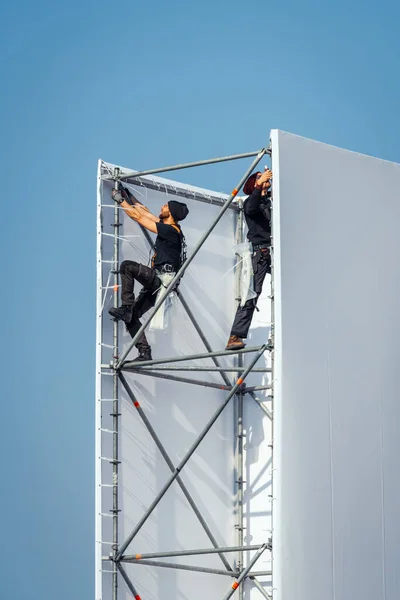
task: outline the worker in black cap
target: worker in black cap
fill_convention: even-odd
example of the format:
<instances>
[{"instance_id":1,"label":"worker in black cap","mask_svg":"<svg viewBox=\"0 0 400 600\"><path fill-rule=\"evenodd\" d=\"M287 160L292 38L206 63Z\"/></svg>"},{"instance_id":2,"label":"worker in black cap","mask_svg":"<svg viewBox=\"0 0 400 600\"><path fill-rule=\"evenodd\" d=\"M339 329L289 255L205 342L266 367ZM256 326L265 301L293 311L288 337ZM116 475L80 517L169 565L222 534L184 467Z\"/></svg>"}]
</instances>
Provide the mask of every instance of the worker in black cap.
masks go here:
<instances>
[{"instance_id":1,"label":"worker in black cap","mask_svg":"<svg viewBox=\"0 0 400 600\"><path fill-rule=\"evenodd\" d=\"M251 244L252 254L253 280L253 288L257 296L245 302L243 306L238 306L227 345L225 350L238 350L246 347L243 338L247 337L258 298L261 294L263 283L267 273L271 273L271 257L269 247L271 243L271 233L270 214L271 198L270 193L272 173L267 167L264 172L256 172L250 176L243 187L243 191L249 197L244 201L243 209L248 230L247 237Z\"/></svg>"},{"instance_id":2,"label":"worker in black cap","mask_svg":"<svg viewBox=\"0 0 400 600\"><path fill-rule=\"evenodd\" d=\"M131 194L128 188L121 187L112 191L112 198L121 205L127 215L143 227L156 234L155 250L150 267L131 260L126 260L122 262L119 269L122 287L121 294L122 305L118 308L110 308L108 312L115 319L124 321L130 334L133 338L141 326L139 318L155 304L158 290L162 283L160 277L165 273L174 273L178 271L185 258L186 243L179 222L186 218L189 211L186 204L176 201L170 201L162 206L158 217L154 215ZM151 348L143 331L136 344L139 354L135 360L139 361L152 360ZM135 299L134 288L135 279L143 286L138 296Z\"/></svg>"}]
</instances>

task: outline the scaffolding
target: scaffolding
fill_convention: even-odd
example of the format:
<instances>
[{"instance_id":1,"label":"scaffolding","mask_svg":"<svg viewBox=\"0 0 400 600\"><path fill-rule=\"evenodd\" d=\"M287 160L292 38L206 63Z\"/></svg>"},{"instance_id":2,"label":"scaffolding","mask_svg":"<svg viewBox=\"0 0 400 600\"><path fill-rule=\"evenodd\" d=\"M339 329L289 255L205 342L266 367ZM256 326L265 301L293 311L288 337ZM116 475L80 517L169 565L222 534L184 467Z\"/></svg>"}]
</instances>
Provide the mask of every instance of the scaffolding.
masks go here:
<instances>
[{"instance_id":1,"label":"scaffolding","mask_svg":"<svg viewBox=\"0 0 400 600\"><path fill-rule=\"evenodd\" d=\"M247 580L268 600L272 598L271 594L260 581L259 577L270 577L272 586L272 570L256 570L257 560L266 552L272 553L272 527L262 544L246 544L244 540L244 439L243 414L245 400L254 403L271 422L273 429L274 339L273 238L271 234L271 312L270 335L263 344L237 351L214 350L180 289L176 289L175 293L207 352L166 357L138 363L131 360L130 354L141 333L148 327L157 311L165 301L226 212L231 209L236 215L236 243L243 243L245 232L242 201L238 194L245 181L266 154L271 154L271 149L263 148L258 151L137 172L113 167L99 160L98 175L97 237L97 335L96 440L97 473L96 489L96 600L118 600L119 578L123 580L135 600L141 600L137 588L125 567L130 564L221 575L231 578L223 600L227 600L237 591L239 599L243 600L243 582ZM112 302L115 307L119 305L119 279L121 210L118 204L104 198L104 182L118 187L120 182L153 190L160 190L160 184L147 176L187 168L252 157L253 161L230 194L224 199L221 194L211 194L163 182L162 190L174 196L214 205L219 208L217 215L150 311L143 318L141 327L124 352L120 352L120 335L118 322L114 321L109 339L104 339L102 319L110 319L105 310L105 299L108 291L112 289ZM182 477L182 471L192 456L232 400L234 404L236 544L221 547ZM178 464L174 463L127 379L127 374L139 375L207 388L222 390L225 396L216 410ZM120 444L119 435L121 425L120 396L121 389L127 394L141 421L167 465L170 476L125 539L119 539L119 522L121 510L119 495ZM130 545L174 482L179 486L210 542L210 546L206 548L148 552L141 554L129 554ZM166 558L212 555L219 556L223 568L218 569L198 565L166 562ZM261 385L246 385L246 379L251 372L268 374L269 383ZM108 516L112 521L112 540L103 540L101 521ZM112 437L112 456L103 456L102 437L105 433ZM105 206L113 212L112 234L104 232ZM237 261L235 276L235 301L240 303L240 261ZM215 366L187 366L188 361L210 358ZM111 574L111 589L101 593L103 572ZM271 367L257 368L256 363L266 352L271 358ZM112 244L112 258L107 260L103 256L103 246L106 235L108 244ZM103 463L110 464L111 478L106 482L101 472ZM235 357L235 365L230 367L223 366L219 359L227 356ZM139 235L144 235L149 249L154 245L151 237L144 228ZM268 404L257 396L257 391L268 390ZM111 362L103 362L103 347L111 351ZM104 422L104 405L111 406L110 421ZM271 441L271 491L267 499L272 500L273 445ZM207 373L218 373L222 382L207 380ZM103 489L110 489L109 506L104 506ZM109 544L110 554L102 555L103 544ZM193 373L206 373L205 379L195 379ZM233 554L236 560L233 568L228 557ZM243 359L246 354L250 357L246 367Z\"/></svg>"}]
</instances>

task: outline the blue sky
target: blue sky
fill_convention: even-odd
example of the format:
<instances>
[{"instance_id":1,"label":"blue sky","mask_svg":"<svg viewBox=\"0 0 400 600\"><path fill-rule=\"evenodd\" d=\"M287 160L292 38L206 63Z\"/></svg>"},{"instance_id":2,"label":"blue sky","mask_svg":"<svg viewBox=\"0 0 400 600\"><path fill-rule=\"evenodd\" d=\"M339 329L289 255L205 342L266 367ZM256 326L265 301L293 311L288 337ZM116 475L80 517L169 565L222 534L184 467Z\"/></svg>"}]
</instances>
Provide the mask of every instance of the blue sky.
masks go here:
<instances>
[{"instance_id":1,"label":"blue sky","mask_svg":"<svg viewBox=\"0 0 400 600\"><path fill-rule=\"evenodd\" d=\"M400 6L394 2L347 1L249 2L206 0L199 2L88 1L63 3L15 1L0 8L1 142L0 155L3 172L2 226L0 238L4 286L1 294L3 395L0 445L2 464L0 499L2 542L0 552L0 597L15 600L93 598L94 478L95 243L96 159L142 169L257 149L265 145L270 128L277 128L400 163L399 120L400 91L398 74ZM228 192L238 181L247 163L231 163L174 174L184 181ZM332 185L336 185L340 174L332 174Z\"/></svg>"}]
</instances>

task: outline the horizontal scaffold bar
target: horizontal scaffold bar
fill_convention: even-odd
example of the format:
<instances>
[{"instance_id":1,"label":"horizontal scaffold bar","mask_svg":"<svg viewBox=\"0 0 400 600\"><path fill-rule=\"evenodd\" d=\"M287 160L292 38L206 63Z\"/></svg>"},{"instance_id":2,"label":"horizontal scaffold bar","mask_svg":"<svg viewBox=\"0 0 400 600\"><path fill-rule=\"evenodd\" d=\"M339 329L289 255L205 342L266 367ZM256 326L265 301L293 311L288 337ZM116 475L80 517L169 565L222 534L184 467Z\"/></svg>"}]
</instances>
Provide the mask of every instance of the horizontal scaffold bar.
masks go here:
<instances>
[{"instance_id":1,"label":"horizontal scaffold bar","mask_svg":"<svg viewBox=\"0 0 400 600\"><path fill-rule=\"evenodd\" d=\"M129 171L127 172L121 171L119 175L109 175L101 177L104 180L124 180L128 178L133 178L153 174L167 172L212 164L247 158L259 155L260 150L256 151L220 157L186 163L179 164L171 166L151 169L137 172L133 171ZM270 153L267 149L265 153Z\"/></svg>"},{"instance_id":2,"label":"horizontal scaffold bar","mask_svg":"<svg viewBox=\"0 0 400 600\"><path fill-rule=\"evenodd\" d=\"M144 188L169 194L174 196L221 207L224 205L224 200L221 196L217 196L188 187L184 188L163 182L159 182L142 177L137 179L127 178L126 183L138 188ZM228 207L236 212L240 211L239 203L235 202ZM113 205L107 205L102 206L109 208L113 207Z\"/></svg>"},{"instance_id":3,"label":"horizontal scaffold bar","mask_svg":"<svg viewBox=\"0 0 400 600\"><path fill-rule=\"evenodd\" d=\"M145 559L164 558L169 557L184 556L208 554L224 552L235 552L239 550L250 551L258 550L262 547L261 543L260 545L244 546L233 546L202 549L184 550L165 552L161 552L130 555L125 555L121 558L128 562L133 562Z\"/></svg>"},{"instance_id":4,"label":"horizontal scaffold bar","mask_svg":"<svg viewBox=\"0 0 400 600\"><path fill-rule=\"evenodd\" d=\"M230 571L226 570L203 567L191 565L187 565L178 563L168 563L160 561L146 560L135 561L127 560L123 557L118 560L121 562L146 566L150 566L182 570L192 571L211 574L222 575L233 577L237 577L241 574L237 571Z\"/></svg>"},{"instance_id":5,"label":"horizontal scaffold bar","mask_svg":"<svg viewBox=\"0 0 400 600\"><path fill-rule=\"evenodd\" d=\"M242 390L243 393L250 393L256 391L260 391L265 390L272 389L272 384L267 384L269 385L251 386L248 387L244 386Z\"/></svg>"},{"instance_id":6,"label":"horizontal scaffold bar","mask_svg":"<svg viewBox=\"0 0 400 600\"><path fill-rule=\"evenodd\" d=\"M253 347L249 348L246 348L234 351L230 350L203 353L181 356L171 357L140 362L140 366L137 361L128 361L124 362L121 368L123 370L130 370L131 367L136 371L144 367L160 364L164 364L174 362L179 362L188 360L203 359L221 356L226 356L259 351L260 347Z\"/></svg>"},{"instance_id":7,"label":"horizontal scaffold bar","mask_svg":"<svg viewBox=\"0 0 400 600\"><path fill-rule=\"evenodd\" d=\"M206 372L240 372L244 371L244 367L232 367L228 368L220 367L192 366L183 366L185 367L177 366L167 367L163 366L159 366L155 365L157 366L140 368L141 371L190 371L197 372L195 371ZM271 372L271 368L255 368L251 371L260 373Z\"/></svg>"},{"instance_id":8,"label":"horizontal scaffold bar","mask_svg":"<svg viewBox=\"0 0 400 600\"><path fill-rule=\"evenodd\" d=\"M191 384L206 387L228 391L232 389L232 385L225 385L221 383L216 383L209 381L204 381L186 377L182 377L175 375L165 373L161 373L156 371L141 369L136 369L133 368L125 370L128 372L133 373L137 375L141 375L178 382Z\"/></svg>"}]
</instances>

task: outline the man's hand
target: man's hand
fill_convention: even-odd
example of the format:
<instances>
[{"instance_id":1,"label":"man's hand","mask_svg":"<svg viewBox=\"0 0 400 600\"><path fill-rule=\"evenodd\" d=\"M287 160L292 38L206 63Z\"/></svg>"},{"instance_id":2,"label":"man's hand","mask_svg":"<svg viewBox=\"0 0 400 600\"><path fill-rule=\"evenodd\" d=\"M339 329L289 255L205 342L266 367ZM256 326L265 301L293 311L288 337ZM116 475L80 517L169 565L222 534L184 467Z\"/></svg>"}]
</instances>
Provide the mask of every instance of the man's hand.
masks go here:
<instances>
[{"instance_id":1,"label":"man's hand","mask_svg":"<svg viewBox=\"0 0 400 600\"><path fill-rule=\"evenodd\" d=\"M112 193L112 199L119 204L121 204L124 200L123 195L122 195L120 190L118 189L113 188Z\"/></svg>"},{"instance_id":2,"label":"man's hand","mask_svg":"<svg viewBox=\"0 0 400 600\"><path fill-rule=\"evenodd\" d=\"M271 186L272 171L268 169L266 169L257 179L255 184L255 188L260 190L264 189L269 189Z\"/></svg>"},{"instance_id":3,"label":"man's hand","mask_svg":"<svg viewBox=\"0 0 400 600\"><path fill-rule=\"evenodd\" d=\"M261 185L268 182L272 177L272 171L268 169L267 170L266 169L257 180L257 185Z\"/></svg>"},{"instance_id":4,"label":"man's hand","mask_svg":"<svg viewBox=\"0 0 400 600\"><path fill-rule=\"evenodd\" d=\"M140 221L141 214L137 206L134 206L130 204L125 200L121 203L121 206L124 210L127 215L132 219L136 221Z\"/></svg>"},{"instance_id":5,"label":"man's hand","mask_svg":"<svg viewBox=\"0 0 400 600\"><path fill-rule=\"evenodd\" d=\"M133 195L127 187L121 186L121 193L124 199L127 203L131 205L140 204L140 203Z\"/></svg>"}]
</instances>

